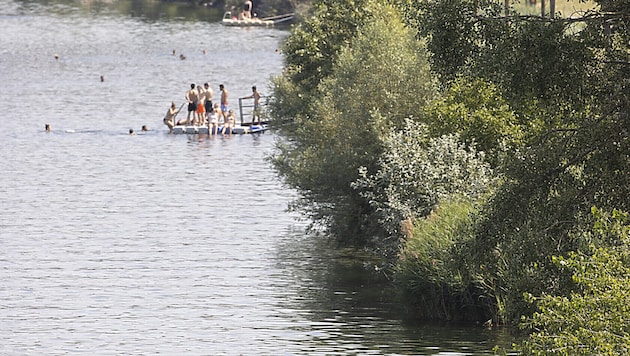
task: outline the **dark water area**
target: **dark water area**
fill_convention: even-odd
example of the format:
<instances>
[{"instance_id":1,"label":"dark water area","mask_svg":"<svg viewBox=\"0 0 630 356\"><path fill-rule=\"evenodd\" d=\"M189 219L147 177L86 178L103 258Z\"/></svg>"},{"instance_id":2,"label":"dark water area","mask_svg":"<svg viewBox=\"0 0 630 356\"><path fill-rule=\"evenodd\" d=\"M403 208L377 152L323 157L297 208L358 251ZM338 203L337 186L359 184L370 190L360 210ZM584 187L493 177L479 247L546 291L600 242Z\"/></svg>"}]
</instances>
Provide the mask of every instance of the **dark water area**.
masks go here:
<instances>
[{"instance_id":1,"label":"dark water area","mask_svg":"<svg viewBox=\"0 0 630 356\"><path fill-rule=\"evenodd\" d=\"M171 135L161 121L171 101L181 104L189 84L209 82L217 95L219 83L225 84L233 98L249 94L253 84L267 94L269 78L282 71L282 57L276 50L289 32L279 29L222 27L212 9L191 10L187 5L150 1L7 1L0 2L0 99L4 113L0 123L0 354L5 355L219 355L319 355L352 354L489 355L495 345L510 345L511 337L506 331L479 327L412 323L406 318L385 279L352 251L338 249L323 237L305 234L306 223L285 208L297 194L280 183L265 158L272 153L277 137L272 134L223 136ZM150 131L139 131L146 124Z\"/></svg>"},{"instance_id":2,"label":"dark water area","mask_svg":"<svg viewBox=\"0 0 630 356\"><path fill-rule=\"evenodd\" d=\"M36 11L43 5L48 13L62 15L76 13L88 16L101 16L105 15L126 16L147 22L166 21L193 22L218 22L224 14L223 8L219 6L211 6L194 1L133 0L17 0L13 2L19 6L19 11L29 12Z\"/></svg>"}]
</instances>

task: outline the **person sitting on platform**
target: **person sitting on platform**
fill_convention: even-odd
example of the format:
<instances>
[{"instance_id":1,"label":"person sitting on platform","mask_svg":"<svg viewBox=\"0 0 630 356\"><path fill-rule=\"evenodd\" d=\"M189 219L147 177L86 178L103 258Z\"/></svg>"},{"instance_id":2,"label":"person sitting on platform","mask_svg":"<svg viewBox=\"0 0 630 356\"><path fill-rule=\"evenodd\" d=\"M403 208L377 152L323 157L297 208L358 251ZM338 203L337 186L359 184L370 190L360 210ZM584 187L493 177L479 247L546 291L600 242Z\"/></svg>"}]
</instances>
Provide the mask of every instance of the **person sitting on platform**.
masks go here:
<instances>
[{"instance_id":1,"label":"person sitting on platform","mask_svg":"<svg viewBox=\"0 0 630 356\"><path fill-rule=\"evenodd\" d=\"M231 136L234 127L235 125L236 118L234 112L230 109L227 116L226 121L224 125L223 132L221 133L225 134L227 130L228 132Z\"/></svg>"},{"instance_id":2,"label":"person sitting on platform","mask_svg":"<svg viewBox=\"0 0 630 356\"><path fill-rule=\"evenodd\" d=\"M210 114L208 121L208 126L209 132L211 135L218 134L219 116L220 116L219 111L220 111L218 102L217 104L216 102L213 109Z\"/></svg>"}]
</instances>

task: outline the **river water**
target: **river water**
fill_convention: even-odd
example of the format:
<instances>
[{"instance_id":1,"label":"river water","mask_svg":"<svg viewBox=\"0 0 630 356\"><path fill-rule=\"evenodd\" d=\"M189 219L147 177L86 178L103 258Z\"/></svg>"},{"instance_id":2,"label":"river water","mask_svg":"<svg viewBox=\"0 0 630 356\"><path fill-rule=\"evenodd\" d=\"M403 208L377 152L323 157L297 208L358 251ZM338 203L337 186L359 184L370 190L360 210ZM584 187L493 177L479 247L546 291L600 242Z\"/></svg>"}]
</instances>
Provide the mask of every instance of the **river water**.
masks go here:
<instances>
[{"instance_id":1,"label":"river water","mask_svg":"<svg viewBox=\"0 0 630 356\"><path fill-rule=\"evenodd\" d=\"M223 82L233 97L248 95L253 84L265 93L269 77L280 72L283 58L276 50L288 31L280 29L223 28L213 12L148 1L28 1L6 0L0 2L0 166L0 355L87 355L352 354L489 355L494 345L510 343L504 333L477 327L460 327L407 323L377 276L320 237L306 235L304 222L285 209L295 194L279 182L265 160L276 140L273 134L215 137L170 135L160 121L171 101L180 104L190 83L209 82L216 93ZM52 132L44 132L44 124L51 124ZM142 124L151 130L141 133Z\"/></svg>"}]
</instances>

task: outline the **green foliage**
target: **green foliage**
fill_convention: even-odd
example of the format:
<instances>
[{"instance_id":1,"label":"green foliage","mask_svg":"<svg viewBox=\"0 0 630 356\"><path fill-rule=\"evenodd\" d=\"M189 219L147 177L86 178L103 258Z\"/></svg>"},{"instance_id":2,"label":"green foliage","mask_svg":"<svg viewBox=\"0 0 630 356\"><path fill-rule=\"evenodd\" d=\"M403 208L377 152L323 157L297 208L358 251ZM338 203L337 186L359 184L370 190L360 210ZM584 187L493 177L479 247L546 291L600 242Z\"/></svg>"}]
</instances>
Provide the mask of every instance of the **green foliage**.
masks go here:
<instances>
[{"instance_id":1,"label":"green foliage","mask_svg":"<svg viewBox=\"0 0 630 356\"><path fill-rule=\"evenodd\" d=\"M515 320L522 314L529 314L532 309L519 298L525 292L559 294L567 293L569 289L563 275L552 262L551 255L565 256L568 252L582 248L588 241L572 232L582 228L584 211L594 204L608 208L618 206L625 210L629 208L630 178L627 173L630 169L630 142L627 132L619 128L628 126L628 117L624 114L605 115L596 120L586 121L579 127L552 130L514 156L505 169L507 184L503 185L484 212L485 217L478 226L478 238L470 249L472 259L477 261L477 269L505 302L506 310L504 317L508 320Z\"/></svg>"},{"instance_id":2,"label":"green foliage","mask_svg":"<svg viewBox=\"0 0 630 356\"><path fill-rule=\"evenodd\" d=\"M523 110L533 103L547 118L547 127L552 127L566 122L579 112L588 108L592 101L589 91L591 84L587 75L592 56L586 44L581 41L579 37L568 33L569 24L560 21L556 22L520 21L508 24L504 36L487 40L491 41L480 55L480 60L474 64L473 71L493 81L509 94L508 99L513 107Z\"/></svg>"},{"instance_id":3,"label":"green foliage","mask_svg":"<svg viewBox=\"0 0 630 356\"><path fill-rule=\"evenodd\" d=\"M583 249L589 244L588 237L575 233L584 229L585 213L593 204L609 209L616 207L627 210L630 203L630 136L626 128L630 126L630 90L628 57L630 40L628 9L621 1L606 2L600 12L581 19L586 25L578 32L573 25L578 19L541 19L514 14L504 18L495 3L458 0L440 0L435 2L408 1L418 9L409 21L420 23L427 38L433 65L445 87L457 87L457 77L480 78L501 93L516 120L498 121L515 125L499 126L491 119L496 113L489 114L479 122L490 123L493 131L477 130L468 137L502 137L501 129L522 134L507 139L518 138L498 169L505 174L505 182L483 210L473 239L467 242L467 259L470 270L497 305L498 317L503 321L517 320L523 314L530 315L534 308L522 300L523 293L567 295L574 287L563 270L553 263L552 256L565 256L571 251ZM466 115L462 113L466 97L452 99L439 107L438 113L451 112L453 116L444 115L444 123L437 121L436 127L459 128ZM494 141L480 139L480 145L493 145ZM466 127L480 127L475 124Z\"/></svg>"},{"instance_id":4,"label":"green foliage","mask_svg":"<svg viewBox=\"0 0 630 356\"><path fill-rule=\"evenodd\" d=\"M369 244L394 257L408 222L426 217L437 206L462 199L479 207L477 199L491 186L477 183L493 179L481 157L470 148L482 150L495 171L501 172L501 183L487 203L476 210L474 225L445 234L424 231L419 234L432 237L416 247L423 262L413 261L411 250L405 252L408 291L431 306L426 315L449 318L472 295L496 321L508 322L533 313L537 306L522 299L523 295L571 296L577 282L570 278L571 271L555 262L575 251L587 252L592 244L603 244L601 234L583 234L591 218L585 214L592 206L630 210L630 65L630 30L627 0L602 0L602 10L580 19L545 19L511 13L504 17L501 2L462 0L395 0L407 10L401 14L385 0L342 1L320 0L314 4L314 16L295 29L283 47L287 65L282 76L275 79L271 113L281 137L273 163L280 175L302 195L295 206L344 242ZM445 95L436 99L428 64L439 79ZM404 27L401 21L404 13L406 23L418 28ZM585 24L576 31L576 21Z\"/></svg>"},{"instance_id":5,"label":"green foliage","mask_svg":"<svg viewBox=\"0 0 630 356\"><path fill-rule=\"evenodd\" d=\"M622 355L630 353L630 325L627 319L630 314L630 222L626 213L614 211L612 217L607 216L594 208L596 219L592 234L598 236L597 240L612 243L606 247L593 247L593 254L581 252L572 253L566 258L558 257L553 260L559 267L570 270L578 289L567 296L559 296L543 295L538 301L539 310L524 322L524 326L533 330L529 338L520 345L522 352L527 355Z\"/></svg>"},{"instance_id":6,"label":"green foliage","mask_svg":"<svg viewBox=\"0 0 630 356\"><path fill-rule=\"evenodd\" d=\"M523 145L524 132L515 115L494 85L480 79L470 80L459 77L439 99L435 100L425 108L423 118L428 125L432 136L437 137L441 135L454 133L459 135L462 141L468 145L475 145L478 150L485 152L491 157L493 162L497 162L497 158L506 150L513 151Z\"/></svg>"},{"instance_id":7,"label":"green foliage","mask_svg":"<svg viewBox=\"0 0 630 356\"><path fill-rule=\"evenodd\" d=\"M402 126L403 118L413 115L434 93L422 42L417 41L413 32L404 27L395 8L373 1L366 5L365 13L374 13L372 20L355 29L357 35L332 58L338 58L333 64L328 75L319 79L316 91L320 95L304 97L302 81L288 75L276 80L275 96L282 95L281 101L289 105L278 105L273 113L276 120L281 120L280 112L289 115L292 109L302 111L279 131L287 139L278 145L278 151L273 160L274 166L287 183L299 190L303 198L295 206L344 242L365 244L373 240L372 236L380 235L380 227L370 218L373 208L351 185L359 176L360 166L373 171L383 151L383 138L390 131Z\"/></svg>"},{"instance_id":8,"label":"green foliage","mask_svg":"<svg viewBox=\"0 0 630 356\"><path fill-rule=\"evenodd\" d=\"M439 73L443 84L447 84L462 76L484 79L494 84L505 97L521 122L535 121L534 125L544 125L533 133L537 134L547 129L573 122L575 116L586 111L594 104L592 75L594 62L592 47L593 43L572 30L573 22L560 19L554 21L537 19L533 17L521 17L516 13L506 17L501 17L504 11L501 3L492 1L450 0L433 1L411 1L417 7L416 16L408 21L419 21L422 35L427 36L434 70Z\"/></svg>"},{"instance_id":9,"label":"green foliage","mask_svg":"<svg viewBox=\"0 0 630 356\"><path fill-rule=\"evenodd\" d=\"M528 315L533 312L532 305L524 302L521 296L525 293L541 294L546 293L555 295L568 293L572 286L566 275L552 262L552 256L564 256L571 251L583 248L587 242L583 236L571 233L582 228L586 220L581 213L588 210L585 190L588 183L579 167L564 170L549 181L543 176L524 183L509 179L484 208L482 216L476 226L476 238L470 241L467 248L470 270L485 285L489 295L497 301L498 321L508 322L518 320L521 315Z\"/></svg>"},{"instance_id":10,"label":"green foliage","mask_svg":"<svg viewBox=\"0 0 630 356\"><path fill-rule=\"evenodd\" d=\"M340 2L332 0L318 0L313 3L313 8L314 15L304 22L293 29L291 35L283 46L282 51L285 56L285 74L293 83L299 87L302 93L310 93L316 89L320 81L332 73L333 65L336 61L341 49L348 46L362 25L369 22L373 15L369 4L373 1L367 0L353 0Z\"/></svg>"},{"instance_id":11,"label":"green foliage","mask_svg":"<svg viewBox=\"0 0 630 356\"><path fill-rule=\"evenodd\" d=\"M362 177L353 185L374 209L374 217L387 232L388 239L381 239L377 245L388 256L395 255L402 243L402 250L396 263L396 281L417 317L436 319L463 320L487 320L495 313L496 301L488 296L492 291L471 274L472 268L467 265L469 253L467 248L474 231L472 221L473 205L482 202L496 187L498 179L482 155L474 150L474 145L466 146L456 134L431 137L429 127L406 120L407 126L401 131L391 133L384 141L384 152L379 162L379 169L371 175L367 169L361 169ZM412 224L416 225L411 235L409 229Z\"/></svg>"},{"instance_id":12,"label":"green foliage","mask_svg":"<svg viewBox=\"0 0 630 356\"><path fill-rule=\"evenodd\" d=\"M416 220L412 235L408 238L401 251L394 275L396 283L402 291L406 302L411 305L413 314L424 319L459 320L488 320L491 315L491 308L484 304L480 289L475 286L458 257L461 244L469 239L473 238L474 208L472 203L461 200L443 203L426 218Z\"/></svg>"},{"instance_id":13,"label":"green foliage","mask_svg":"<svg viewBox=\"0 0 630 356\"><path fill-rule=\"evenodd\" d=\"M405 12L408 22L418 26L419 34L428 39L428 49L432 55L431 57L432 67L438 74L443 83L447 83L455 79L458 75L471 73L462 70L466 68L470 60L479 53L481 44L478 40L480 36L478 24L475 15L485 5L484 10L492 14L498 13L499 6L497 2L461 0L425 1L417 0L406 1L407 8Z\"/></svg>"},{"instance_id":14,"label":"green foliage","mask_svg":"<svg viewBox=\"0 0 630 356\"><path fill-rule=\"evenodd\" d=\"M372 21L359 29L350 46L344 47L340 54L333 76L320 83L320 90L326 97L320 104L333 105L341 115L342 123L351 125L355 122L362 126L364 119L373 112L377 112L386 119L388 124L399 127L403 124L403 119L417 113L433 95L434 89L423 41L415 41L413 33L399 20L400 14L394 7L388 6L373 5L373 12L378 13Z\"/></svg>"},{"instance_id":15,"label":"green foliage","mask_svg":"<svg viewBox=\"0 0 630 356\"><path fill-rule=\"evenodd\" d=\"M406 119L406 125L403 130L392 132L383 140L384 151L378 162L378 170L372 171L363 166L360 171L361 177L352 185L371 205L375 211L375 216L391 236L400 236L400 223L405 220L426 217L439 203L455 197L472 201L488 194L496 180L492 171L481 154L477 153L472 145L468 149L461 144L457 135L446 135L436 138L430 137L427 126Z\"/></svg>"}]
</instances>

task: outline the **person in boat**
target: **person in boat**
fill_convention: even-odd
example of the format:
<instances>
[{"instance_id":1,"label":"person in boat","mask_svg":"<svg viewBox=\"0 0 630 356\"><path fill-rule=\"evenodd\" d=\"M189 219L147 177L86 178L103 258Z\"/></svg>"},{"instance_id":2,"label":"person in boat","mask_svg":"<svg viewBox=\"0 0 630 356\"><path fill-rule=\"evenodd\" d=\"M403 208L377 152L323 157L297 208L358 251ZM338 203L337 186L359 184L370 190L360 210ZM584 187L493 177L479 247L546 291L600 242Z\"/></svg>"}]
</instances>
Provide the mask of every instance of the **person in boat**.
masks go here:
<instances>
[{"instance_id":1,"label":"person in boat","mask_svg":"<svg viewBox=\"0 0 630 356\"><path fill-rule=\"evenodd\" d=\"M254 125L256 118L258 119L258 123L262 125L262 122L260 116L260 104L261 94L257 91L257 87L256 86L252 86L252 95L241 98L244 99L254 99L254 108L252 114L252 118L251 125Z\"/></svg>"},{"instance_id":2,"label":"person in boat","mask_svg":"<svg viewBox=\"0 0 630 356\"><path fill-rule=\"evenodd\" d=\"M226 88L225 88L224 84L220 84L219 88L221 93L220 106L222 117L223 115L224 122L227 121L227 115L229 108L228 100L229 94Z\"/></svg>"},{"instance_id":3,"label":"person in boat","mask_svg":"<svg viewBox=\"0 0 630 356\"><path fill-rule=\"evenodd\" d=\"M205 108L206 114L206 120L209 121L213 108L213 92L208 82L204 83L204 92L205 94L203 100Z\"/></svg>"},{"instance_id":4,"label":"person in boat","mask_svg":"<svg viewBox=\"0 0 630 356\"><path fill-rule=\"evenodd\" d=\"M174 119L175 117L179 111L179 110L176 109L176 103L172 102L170 107L166 113L166 114L163 120L164 124L169 128L169 132L170 134L173 130L174 124L175 126Z\"/></svg>"},{"instance_id":5,"label":"person in boat","mask_svg":"<svg viewBox=\"0 0 630 356\"><path fill-rule=\"evenodd\" d=\"M234 112L230 109L228 113L227 118L224 125L223 132L221 133L226 134L226 132L231 135L234 127L235 125L236 118Z\"/></svg>"},{"instance_id":6,"label":"person in boat","mask_svg":"<svg viewBox=\"0 0 630 356\"><path fill-rule=\"evenodd\" d=\"M242 19L251 19L252 17L252 8L253 6L252 1L248 0L244 2L244 5L243 10L241 14Z\"/></svg>"},{"instance_id":7,"label":"person in boat","mask_svg":"<svg viewBox=\"0 0 630 356\"><path fill-rule=\"evenodd\" d=\"M210 115L208 121L208 126L209 132L211 135L220 133L218 131L220 112L219 104L217 102L211 110Z\"/></svg>"},{"instance_id":8,"label":"person in boat","mask_svg":"<svg viewBox=\"0 0 630 356\"><path fill-rule=\"evenodd\" d=\"M186 124L190 124L192 123L191 118L194 120L196 113L198 100L199 100L197 91L195 89L195 84L191 84L191 89L186 92L185 97L188 103L188 112L186 120Z\"/></svg>"},{"instance_id":9,"label":"person in boat","mask_svg":"<svg viewBox=\"0 0 630 356\"><path fill-rule=\"evenodd\" d=\"M196 116L195 125L201 126L205 125L205 120L206 116L205 105L204 101L206 95L204 90L202 86L198 85L196 86L198 98L196 113L195 111Z\"/></svg>"}]
</instances>

